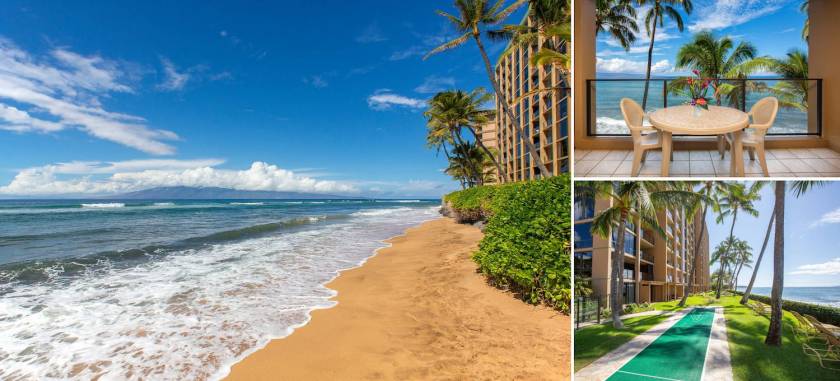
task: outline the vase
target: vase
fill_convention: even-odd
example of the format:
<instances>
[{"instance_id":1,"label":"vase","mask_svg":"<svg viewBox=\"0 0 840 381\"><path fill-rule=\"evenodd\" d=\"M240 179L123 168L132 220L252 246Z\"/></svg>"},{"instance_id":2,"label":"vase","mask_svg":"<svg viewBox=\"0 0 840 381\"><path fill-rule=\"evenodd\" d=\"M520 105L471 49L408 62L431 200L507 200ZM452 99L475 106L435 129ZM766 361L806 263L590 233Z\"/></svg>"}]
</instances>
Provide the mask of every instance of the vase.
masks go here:
<instances>
[{"instance_id":1,"label":"vase","mask_svg":"<svg viewBox=\"0 0 840 381\"><path fill-rule=\"evenodd\" d=\"M696 118L696 117L700 117L702 114L703 108L702 108L698 106L694 106L693 109L692 115Z\"/></svg>"}]
</instances>

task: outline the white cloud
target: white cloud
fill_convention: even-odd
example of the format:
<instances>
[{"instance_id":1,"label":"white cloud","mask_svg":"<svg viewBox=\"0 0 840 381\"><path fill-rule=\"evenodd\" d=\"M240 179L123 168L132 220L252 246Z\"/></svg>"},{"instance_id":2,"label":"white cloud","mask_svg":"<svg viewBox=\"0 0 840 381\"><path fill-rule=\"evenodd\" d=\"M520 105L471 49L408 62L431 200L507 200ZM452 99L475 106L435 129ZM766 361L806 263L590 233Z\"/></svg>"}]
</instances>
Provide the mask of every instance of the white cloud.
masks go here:
<instances>
[{"instance_id":1,"label":"white cloud","mask_svg":"<svg viewBox=\"0 0 840 381\"><path fill-rule=\"evenodd\" d=\"M726 28L746 23L754 19L773 13L782 8L787 0L717 0L710 6L700 7L696 7L696 21L687 27L690 32L697 32L703 30L714 30Z\"/></svg>"},{"instance_id":2,"label":"white cloud","mask_svg":"<svg viewBox=\"0 0 840 381\"><path fill-rule=\"evenodd\" d=\"M792 275L840 275L840 257L831 260L827 262L817 264L803 265L798 267L795 271L791 272Z\"/></svg>"},{"instance_id":3,"label":"white cloud","mask_svg":"<svg viewBox=\"0 0 840 381\"><path fill-rule=\"evenodd\" d=\"M159 90L168 91L181 91L185 86L192 76L187 71L183 72L179 72L176 66L167 58L160 57L164 72L164 81L157 86Z\"/></svg>"},{"instance_id":4,"label":"white cloud","mask_svg":"<svg viewBox=\"0 0 840 381\"><path fill-rule=\"evenodd\" d=\"M840 224L840 208L835 209L835 210L825 213L818 221L814 222L811 226L812 227L828 224Z\"/></svg>"},{"instance_id":5,"label":"white cloud","mask_svg":"<svg viewBox=\"0 0 840 381\"><path fill-rule=\"evenodd\" d=\"M131 76L122 71L117 63L98 56L84 56L62 48L52 50L48 56L37 58L22 50L9 40L0 38L0 129L11 130L18 132L55 132L70 128L77 128L93 136L128 146L152 154L171 154L175 149L162 141L178 139L177 135L170 131L147 128L142 117L108 111L102 107L98 97L106 97L115 92L127 93L132 91L125 78Z\"/></svg>"},{"instance_id":6,"label":"white cloud","mask_svg":"<svg viewBox=\"0 0 840 381\"><path fill-rule=\"evenodd\" d=\"M389 60L394 61L403 60L411 57L418 56L423 56L431 50L427 47L416 45L415 46L411 46L405 49L393 52L389 57Z\"/></svg>"},{"instance_id":7,"label":"white cloud","mask_svg":"<svg viewBox=\"0 0 840 381\"><path fill-rule=\"evenodd\" d=\"M377 23L372 23L365 28L360 35L355 38L355 41L361 43L372 43L386 41L387 39L383 34L380 29Z\"/></svg>"},{"instance_id":8,"label":"white cloud","mask_svg":"<svg viewBox=\"0 0 840 381\"><path fill-rule=\"evenodd\" d=\"M373 95L369 96L367 100L369 107L375 110L386 110L391 108L394 106L416 109L422 108L426 106L426 102L425 100L408 97L396 94L387 89L381 89L376 91Z\"/></svg>"},{"instance_id":9,"label":"white cloud","mask_svg":"<svg viewBox=\"0 0 840 381\"><path fill-rule=\"evenodd\" d=\"M647 61L636 61L619 58L612 58L608 59L602 58L597 58L596 69L597 72L606 73L618 73L637 74L646 72L647 65ZM673 71L673 67L668 60L661 60L652 63L651 70L652 73L663 73Z\"/></svg>"},{"instance_id":10,"label":"white cloud","mask_svg":"<svg viewBox=\"0 0 840 381\"><path fill-rule=\"evenodd\" d=\"M249 168L242 170L219 169L213 167L224 162L218 159L202 159L198 160L139 160L103 163L99 162L75 162L55 164L21 170L8 185L0 187L0 194L15 195L87 195L120 193L162 186L191 186L218 187L242 190L295 191L302 192L327 193L353 193L359 191L351 184L336 181L320 180L295 173L264 162L254 162Z\"/></svg>"},{"instance_id":11,"label":"white cloud","mask_svg":"<svg viewBox=\"0 0 840 381\"><path fill-rule=\"evenodd\" d=\"M449 89L453 88L455 85L455 79L452 77L441 77L432 75L426 77L423 83L414 89L417 93L435 93Z\"/></svg>"},{"instance_id":12,"label":"white cloud","mask_svg":"<svg viewBox=\"0 0 840 381\"><path fill-rule=\"evenodd\" d=\"M302 79L304 83L312 86L316 88L322 88L327 87L329 83L328 82L323 76L319 75L311 75L313 76L305 77Z\"/></svg>"}]
</instances>

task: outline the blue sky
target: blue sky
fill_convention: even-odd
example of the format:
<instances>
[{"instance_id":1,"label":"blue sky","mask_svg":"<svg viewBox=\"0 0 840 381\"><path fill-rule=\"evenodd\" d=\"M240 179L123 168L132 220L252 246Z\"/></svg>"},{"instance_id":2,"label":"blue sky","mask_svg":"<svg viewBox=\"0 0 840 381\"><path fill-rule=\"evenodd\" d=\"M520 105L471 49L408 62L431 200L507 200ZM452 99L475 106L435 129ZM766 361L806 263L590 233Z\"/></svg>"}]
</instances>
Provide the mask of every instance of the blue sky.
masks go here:
<instances>
[{"instance_id":1,"label":"blue sky","mask_svg":"<svg viewBox=\"0 0 840 381\"><path fill-rule=\"evenodd\" d=\"M826 186L814 189L797 199L789 192L786 198L785 239L785 287L808 286L840 286L840 205L840 201L837 197L840 192L840 182L829 182ZM760 214L756 219L740 212L734 231L735 236L748 242L753 249L753 259L757 260L772 210L774 201L774 189L772 185L766 185L761 192L761 199L755 205ZM773 270L772 256L773 232L771 237L756 279L756 287L771 287ZM710 236L710 251L728 237L731 219L727 219L721 224L716 224L713 216L707 216ZM746 285L751 275L752 269L743 269L739 279L739 285Z\"/></svg>"},{"instance_id":2,"label":"blue sky","mask_svg":"<svg viewBox=\"0 0 840 381\"><path fill-rule=\"evenodd\" d=\"M182 184L237 186L258 189L295 190L385 196L438 196L458 186L441 172L446 162L424 146L425 122L422 116L423 103L436 91L455 87L469 89L487 84L474 44L421 61L421 56L454 33L435 9L449 9L450 2L380 2L365 5L348 2L302 1L266 2L177 1L107 2L4 1L0 14L0 195L25 194L52 195L110 193L157 185ZM489 44L494 57L504 48L500 44ZM510 17L513 23L521 18L521 14Z\"/></svg>"},{"instance_id":3,"label":"blue sky","mask_svg":"<svg viewBox=\"0 0 840 381\"><path fill-rule=\"evenodd\" d=\"M736 41L748 41L755 45L759 54L782 58L791 48L797 48L807 51L807 43L801 39L801 31L806 15L798 11L802 0L693 0L694 9L691 15L687 15L679 8L685 22L684 32L679 32L675 23L666 18L664 30L658 29L655 38L653 61L653 73L659 76L684 75L686 70L674 69L677 53L680 47L691 40L694 33L703 30L711 30L719 36L728 35ZM638 10L638 23L640 31L637 41L629 52L624 51L607 33L598 34L597 43L597 51L598 61L596 71L600 74L606 73L623 74L644 74L646 66L649 41L643 21L648 6Z\"/></svg>"}]
</instances>

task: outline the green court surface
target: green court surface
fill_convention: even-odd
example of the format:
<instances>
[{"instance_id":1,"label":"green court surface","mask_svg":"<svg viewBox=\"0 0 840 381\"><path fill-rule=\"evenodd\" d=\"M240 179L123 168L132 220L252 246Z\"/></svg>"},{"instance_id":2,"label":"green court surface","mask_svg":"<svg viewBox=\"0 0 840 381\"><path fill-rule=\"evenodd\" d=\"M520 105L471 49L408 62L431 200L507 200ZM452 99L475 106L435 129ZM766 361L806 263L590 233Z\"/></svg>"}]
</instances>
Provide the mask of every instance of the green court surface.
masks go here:
<instances>
[{"instance_id":1,"label":"green court surface","mask_svg":"<svg viewBox=\"0 0 840 381\"><path fill-rule=\"evenodd\" d=\"M611 376L608 381L672 380L687 381L701 381L708 343L714 316L714 309L702 308L695 308L665 332L652 343Z\"/></svg>"}]
</instances>

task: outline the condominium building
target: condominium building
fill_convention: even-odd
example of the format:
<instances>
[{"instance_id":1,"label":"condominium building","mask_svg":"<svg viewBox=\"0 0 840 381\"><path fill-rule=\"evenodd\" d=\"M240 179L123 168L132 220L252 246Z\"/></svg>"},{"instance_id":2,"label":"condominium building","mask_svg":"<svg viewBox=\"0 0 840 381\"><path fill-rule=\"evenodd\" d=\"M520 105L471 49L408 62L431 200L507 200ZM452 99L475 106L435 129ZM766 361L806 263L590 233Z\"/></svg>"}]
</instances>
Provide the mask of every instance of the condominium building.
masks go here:
<instances>
[{"instance_id":1,"label":"condominium building","mask_svg":"<svg viewBox=\"0 0 840 381\"><path fill-rule=\"evenodd\" d=\"M668 208L657 212L657 220L665 235L661 236L641 224L638 216L631 217L625 230L624 257L622 273L623 283L623 303L660 302L682 297L685 292L703 292L709 290L709 245L707 229L701 238L700 233L705 222L699 214L689 219L681 208ZM609 297L611 269L610 253L615 249L617 234L613 231L608 240L591 233L592 220L599 212L611 207L611 199L594 199L583 197L574 201L574 243L575 277L589 280L594 297ZM689 279L692 263L698 264L694 279ZM695 244L699 238L699 250L695 253ZM692 262L697 254L697 262ZM694 288L688 289L689 283Z\"/></svg>"},{"instance_id":2,"label":"condominium building","mask_svg":"<svg viewBox=\"0 0 840 381\"><path fill-rule=\"evenodd\" d=\"M511 44L501 56L495 68L503 99L497 97L496 136L500 162L511 181L518 181L532 179L541 177L540 171L523 142L523 138L532 141L548 171L555 175L568 171L568 162L570 146L569 132L569 117L571 110L571 91L563 78L560 67L556 65L531 65L531 58L539 51L540 47L557 41L547 41L541 36L539 40L529 45ZM515 118L509 119L503 111L501 102L507 102ZM531 26L533 21L526 17L523 23Z\"/></svg>"}]
</instances>

